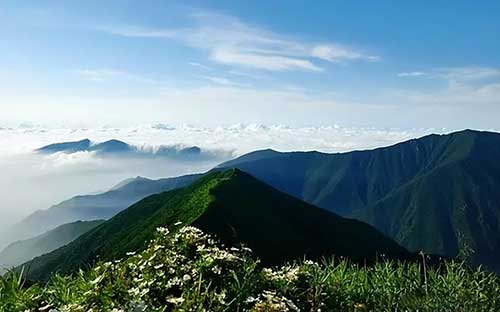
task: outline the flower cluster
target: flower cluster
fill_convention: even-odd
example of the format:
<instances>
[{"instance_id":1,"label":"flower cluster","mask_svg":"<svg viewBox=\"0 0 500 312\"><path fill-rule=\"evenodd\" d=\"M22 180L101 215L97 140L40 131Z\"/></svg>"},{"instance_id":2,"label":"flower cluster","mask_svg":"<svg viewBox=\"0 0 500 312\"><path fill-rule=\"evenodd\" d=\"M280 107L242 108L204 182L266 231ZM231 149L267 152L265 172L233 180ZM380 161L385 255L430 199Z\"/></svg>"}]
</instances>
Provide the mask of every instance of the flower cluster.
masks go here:
<instances>
[{"instance_id":1,"label":"flower cluster","mask_svg":"<svg viewBox=\"0 0 500 312\"><path fill-rule=\"evenodd\" d=\"M243 247L225 247L213 237L189 225L171 233L167 228L158 228L156 236L144 250L128 252L122 259L100 263L88 271L68 276L55 275L44 287L38 284L26 286L22 278L15 274L0 278L0 312L22 311L27 312L123 312L164 311L252 311L256 312L339 311L418 310L427 311L500 311L500 281L497 276L480 270L472 271L458 263L447 263L445 270L439 271L429 267L424 277L419 263L405 264L390 262L380 262L371 267L361 267L344 260L319 264L308 260L271 268L262 267L257 259L253 258L250 249Z\"/></svg>"},{"instance_id":2,"label":"flower cluster","mask_svg":"<svg viewBox=\"0 0 500 312\"><path fill-rule=\"evenodd\" d=\"M283 296L279 295L274 291L268 291L266 290L256 299L251 298L247 299L247 302L254 302L254 306L251 311L260 312L285 312L300 311L298 307L290 300Z\"/></svg>"}]
</instances>

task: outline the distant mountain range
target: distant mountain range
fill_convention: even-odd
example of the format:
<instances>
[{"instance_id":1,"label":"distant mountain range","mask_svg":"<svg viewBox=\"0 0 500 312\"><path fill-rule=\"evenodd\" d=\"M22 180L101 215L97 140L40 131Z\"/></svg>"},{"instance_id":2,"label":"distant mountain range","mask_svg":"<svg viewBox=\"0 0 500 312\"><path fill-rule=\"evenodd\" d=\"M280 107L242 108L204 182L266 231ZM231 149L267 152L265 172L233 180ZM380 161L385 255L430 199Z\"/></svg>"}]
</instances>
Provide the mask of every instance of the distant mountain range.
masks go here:
<instances>
[{"instance_id":1,"label":"distant mountain range","mask_svg":"<svg viewBox=\"0 0 500 312\"><path fill-rule=\"evenodd\" d=\"M451 258L458 257L468 260L473 265L482 264L495 271L500 271L500 161L500 134L467 130L446 135L431 135L380 149L332 154L313 152L298 152L282 153L271 150L253 152L221 165L212 171L222 171L232 168L238 168L279 190L311 204L345 217L354 218L368 223L412 252L422 250L427 253L438 254ZM125 181L106 193L92 196L79 196L45 211L34 214L0 237L0 241L9 237L19 239L20 235L28 238L61 224L81 219L88 220L102 218L108 219L137 201L149 195L189 185L203 175L193 175L155 181L142 178Z\"/></svg>"},{"instance_id":2,"label":"distant mountain range","mask_svg":"<svg viewBox=\"0 0 500 312\"><path fill-rule=\"evenodd\" d=\"M36 257L50 252L69 243L84 233L85 233L104 222L104 220L96 220L92 221L78 221L62 225L54 229L33 238L12 243L0 252L0 275L4 273L4 270L12 268Z\"/></svg>"},{"instance_id":3,"label":"distant mountain range","mask_svg":"<svg viewBox=\"0 0 500 312\"><path fill-rule=\"evenodd\" d=\"M315 259L325 256L346 256L354 261L371 262L383 254L392 259L413 259L412 255L403 248L365 223L344 218L313 206L279 191L236 169L232 169L222 172L213 172L201 178L187 187L147 197L65 246L33 260L25 265L29 270L29 277L35 279L45 279L55 272L67 273L89 265L98 259L104 261L119 258L127 252L141 250L152 239L157 227L165 226L174 231L182 225L193 225L209 233L214 234L227 243L242 242L246 244L267 264L276 264L288 260L299 259L305 257Z\"/></svg>"},{"instance_id":4,"label":"distant mountain range","mask_svg":"<svg viewBox=\"0 0 500 312\"><path fill-rule=\"evenodd\" d=\"M500 270L500 134L467 130L446 135L431 135L387 147L373 150L334 154L314 152L303 152L281 153L270 150L254 152L223 164L219 168L238 168L284 192L337 214L367 222L411 251L423 250L430 253L453 257L459 256L467 259L473 264L483 264L494 270Z\"/></svg>"},{"instance_id":5,"label":"distant mountain range","mask_svg":"<svg viewBox=\"0 0 500 312\"><path fill-rule=\"evenodd\" d=\"M35 151L42 154L65 153L69 154L79 152L93 152L101 156L118 156L141 157L162 157L186 161L191 160L215 159L221 156L227 157L229 153L223 153L226 155L220 155L211 151L204 151L200 148L196 146L186 147L175 145L163 145L156 147L140 147L129 144L119 140L110 140L103 142L93 142L88 139L78 141L55 143L36 149Z\"/></svg>"},{"instance_id":6,"label":"distant mountain range","mask_svg":"<svg viewBox=\"0 0 500 312\"><path fill-rule=\"evenodd\" d=\"M36 149L37 152L44 153L55 153L59 152L72 153L84 151L88 151L93 143L89 139L85 139L80 141L68 142L56 143L52 144Z\"/></svg>"},{"instance_id":7,"label":"distant mountain range","mask_svg":"<svg viewBox=\"0 0 500 312\"><path fill-rule=\"evenodd\" d=\"M147 196L152 194L166 191L184 186L196 180L200 175L193 174L174 178L168 178L156 180L152 180L140 177L129 179L117 185L110 190L101 194L91 195L77 196L53 206L46 210L39 210L32 214L13 226L5 230L0 232L0 249L13 242L30 238L63 224L80 220L87 220L108 219L132 204Z\"/></svg>"}]
</instances>

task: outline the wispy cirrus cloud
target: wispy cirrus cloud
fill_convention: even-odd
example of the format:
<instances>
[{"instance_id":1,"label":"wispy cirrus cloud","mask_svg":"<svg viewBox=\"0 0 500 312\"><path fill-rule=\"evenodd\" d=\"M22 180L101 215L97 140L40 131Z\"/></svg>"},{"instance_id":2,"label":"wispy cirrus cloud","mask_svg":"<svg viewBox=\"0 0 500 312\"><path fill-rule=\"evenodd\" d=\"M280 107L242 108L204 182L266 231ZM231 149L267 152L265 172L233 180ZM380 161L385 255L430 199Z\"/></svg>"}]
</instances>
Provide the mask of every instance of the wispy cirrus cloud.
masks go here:
<instances>
[{"instance_id":1,"label":"wispy cirrus cloud","mask_svg":"<svg viewBox=\"0 0 500 312\"><path fill-rule=\"evenodd\" d=\"M468 67L445 67L435 68L425 72L421 71L405 72L399 73L398 77L406 78L419 77L423 77L443 80L448 82L448 87L446 92L450 94L459 94L460 97L469 99L475 97L482 100L487 94L487 98L491 100L500 100L500 96L496 92L500 83L500 69L489 67L478 67L470 66Z\"/></svg>"},{"instance_id":2,"label":"wispy cirrus cloud","mask_svg":"<svg viewBox=\"0 0 500 312\"><path fill-rule=\"evenodd\" d=\"M211 59L222 64L238 65L273 71L300 70L314 72L321 72L323 69L313 64L311 61L303 59L279 55L273 55L253 53L251 52L246 53L241 50L233 48L222 47L222 48L213 49Z\"/></svg>"},{"instance_id":3,"label":"wispy cirrus cloud","mask_svg":"<svg viewBox=\"0 0 500 312\"><path fill-rule=\"evenodd\" d=\"M459 84L450 84L450 86L441 90L430 92L424 92L412 90L401 90L391 95L393 99L398 99L397 102L400 103L414 104L430 106L443 105L451 107L468 107L477 109L470 109L470 112L475 114L485 112L476 107L490 107L498 115L498 108L500 104L500 83L491 83L483 85Z\"/></svg>"},{"instance_id":4,"label":"wispy cirrus cloud","mask_svg":"<svg viewBox=\"0 0 500 312\"><path fill-rule=\"evenodd\" d=\"M234 17L212 13L198 12L189 16L192 26L180 28L154 28L127 26L102 27L98 29L113 35L128 37L156 38L176 41L188 46L206 51L210 60L220 64L244 67L270 71L290 71L294 70L310 72L322 72L323 68L316 64L318 60L334 63L357 61L367 61L372 62L381 60L379 56L367 54L344 45L336 43L317 43L291 39L283 35L272 32L257 26L249 25Z\"/></svg>"},{"instance_id":5,"label":"wispy cirrus cloud","mask_svg":"<svg viewBox=\"0 0 500 312\"><path fill-rule=\"evenodd\" d=\"M426 76L427 74L427 73L419 71L414 71L412 72L402 72L397 74L398 77L413 77Z\"/></svg>"},{"instance_id":6,"label":"wispy cirrus cloud","mask_svg":"<svg viewBox=\"0 0 500 312\"><path fill-rule=\"evenodd\" d=\"M338 63L348 61L358 60L362 60L372 62L376 62L381 60L381 56L370 55L366 55L359 52L343 46L336 44L327 44L323 45L318 45L313 47L311 51L311 56L328 61L332 63Z\"/></svg>"},{"instance_id":7,"label":"wispy cirrus cloud","mask_svg":"<svg viewBox=\"0 0 500 312\"><path fill-rule=\"evenodd\" d=\"M226 72L229 74L238 77L249 78L255 80L272 80L272 79L269 75L252 73L238 70L232 69Z\"/></svg>"},{"instance_id":8,"label":"wispy cirrus cloud","mask_svg":"<svg viewBox=\"0 0 500 312\"><path fill-rule=\"evenodd\" d=\"M74 71L74 73L86 80L97 82L102 82L118 77L122 77L126 75L124 72L110 69L79 69Z\"/></svg>"},{"instance_id":9,"label":"wispy cirrus cloud","mask_svg":"<svg viewBox=\"0 0 500 312\"><path fill-rule=\"evenodd\" d=\"M432 75L435 77L442 78L450 81L465 82L477 81L490 78L496 78L500 77L500 69L487 67L450 67L446 68L438 68L433 71Z\"/></svg>"},{"instance_id":10,"label":"wispy cirrus cloud","mask_svg":"<svg viewBox=\"0 0 500 312\"><path fill-rule=\"evenodd\" d=\"M447 82L446 86L440 89L425 92L413 90L399 90L393 94L392 98L399 98L398 103L407 103L430 106L435 105L454 107L475 107L480 106L484 109L488 108L491 112L497 112L500 104L500 69L489 67L478 67L471 66L467 67L445 67L435 68L425 72L417 71L413 72L399 73L398 76L405 78L421 77ZM475 109L470 112L475 114L482 112Z\"/></svg>"},{"instance_id":11,"label":"wispy cirrus cloud","mask_svg":"<svg viewBox=\"0 0 500 312\"><path fill-rule=\"evenodd\" d=\"M417 77L424 76L426 77L443 79L451 81L469 82L492 78L500 77L500 69L496 68L486 67L475 67L471 66L469 67L443 67L431 69L431 70L426 72L422 71L402 72L397 74L398 77Z\"/></svg>"},{"instance_id":12,"label":"wispy cirrus cloud","mask_svg":"<svg viewBox=\"0 0 500 312\"><path fill-rule=\"evenodd\" d=\"M190 65L194 67L199 68L206 71L211 71L212 69L212 68L203 64L196 62L189 62L189 66Z\"/></svg>"},{"instance_id":13,"label":"wispy cirrus cloud","mask_svg":"<svg viewBox=\"0 0 500 312\"><path fill-rule=\"evenodd\" d=\"M139 75L133 74L125 71L113 69L105 68L91 68L87 69L81 69L73 70L72 72L83 79L94 82L105 82L113 80L127 80L137 82L155 84L160 83L160 81Z\"/></svg>"},{"instance_id":14,"label":"wispy cirrus cloud","mask_svg":"<svg viewBox=\"0 0 500 312\"><path fill-rule=\"evenodd\" d=\"M242 87L247 87L250 85L245 83L240 83L223 77L213 76L200 76L200 78L207 80L215 84L221 85L223 86Z\"/></svg>"}]
</instances>

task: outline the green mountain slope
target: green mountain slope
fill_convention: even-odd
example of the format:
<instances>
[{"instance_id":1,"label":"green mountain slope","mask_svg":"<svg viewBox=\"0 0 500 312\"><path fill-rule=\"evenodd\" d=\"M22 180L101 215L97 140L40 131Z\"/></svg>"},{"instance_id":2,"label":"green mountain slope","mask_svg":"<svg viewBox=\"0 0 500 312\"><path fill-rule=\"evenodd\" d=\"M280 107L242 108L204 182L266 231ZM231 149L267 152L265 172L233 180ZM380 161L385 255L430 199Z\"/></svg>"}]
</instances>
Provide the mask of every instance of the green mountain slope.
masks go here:
<instances>
[{"instance_id":1,"label":"green mountain slope","mask_svg":"<svg viewBox=\"0 0 500 312\"><path fill-rule=\"evenodd\" d=\"M235 167L245 171L278 189L310 203L346 217L351 217L368 222L404 246L413 251L423 250L429 253L451 257L467 254L473 263L490 265L493 270L500 262L500 161L500 134L467 130L446 135L432 135L387 147L374 150L335 154L327 154L315 152L275 153L264 152L260 157L254 153L249 157L245 156L220 166L222 168Z\"/></svg>"},{"instance_id":2,"label":"green mountain slope","mask_svg":"<svg viewBox=\"0 0 500 312\"><path fill-rule=\"evenodd\" d=\"M129 251L136 251L144 247L146 242L152 239L158 226L165 226L175 231L179 226L178 221L184 225L191 224L205 231L216 235L228 242L238 241L247 244L266 263L276 263L305 256L313 258L332 255L347 256L356 261L373 261L378 254L384 254L391 258L404 259L412 257L406 250L368 225L358 221L343 218L308 204L293 197L278 191L247 174L238 170L230 170L222 172L213 172L184 188L150 196L133 205L98 227L69 244L49 254L35 259L28 264L30 277L36 279L44 279L54 272L65 272L72 271L93 263L96 259L105 260L119 258Z\"/></svg>"},{"instance_id":3,"label":"green mountain slope","mask_svg":"<svg viewBox=\"0 0 500 312\"><path fill-rule=\"evenodd\" d=\"M437 246L444 254L457 255L468 258L475 265L483 264L495 270L500 269L500 168L497 157L500 153L500 146L483 134L474 138L474 143L469 150L467 156L447 163L421 175L368 208L358 211L356 217L371 223L399 241L410 249L431 249ZM406 206L405 210L395 208Z\"/></svg>"},{"instance_id":4,"label":"green mountain slope","mask_svg":"<svg viewBox=\"0 0 500 312\"><path fill-rule=\"evenodd\" d=\"M50 252L69 243L90 230L104 222L104 220L97 220L93 221L79 221L62 225L39 236L26 240L18 241L9 245L5 249L0 252L0 270L8 269L30 260L36 257Z\"/></svg>"}]
</instances>

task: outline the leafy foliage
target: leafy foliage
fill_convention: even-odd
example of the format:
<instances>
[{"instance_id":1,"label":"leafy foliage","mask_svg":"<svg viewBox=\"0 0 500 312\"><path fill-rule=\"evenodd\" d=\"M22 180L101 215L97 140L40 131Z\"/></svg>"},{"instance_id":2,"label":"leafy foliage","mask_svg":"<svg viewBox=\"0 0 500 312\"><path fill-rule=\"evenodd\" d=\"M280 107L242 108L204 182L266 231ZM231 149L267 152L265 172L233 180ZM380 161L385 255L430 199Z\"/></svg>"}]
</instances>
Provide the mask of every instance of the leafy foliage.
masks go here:
<instances>
[{"instance_id":1,"label":"leafy foliage","mask_svg":"<svg viewBox=\"0 0 500 312\"><path fill-rule=\"evenodd\" d=\"M172 234L165 228L159 228L155 237L142 252L129 254L121 260L100 263L87 272L64 276L54 275L46 285L35 284L26 286L22 275L13 273L0 279L0 311L75 311L266 311L455 311L497 311L500 307L500 281L497 276L480 270L471 271L461 264L450 262L440 270L425 267L425 262L418 264L405 264L387 261L377 263L370 267L356 265L345 260L333 260L319 264L308 260L271 268L263 268L247 247L225 247L212 237L193 227L185 227Z\"/></svg>"}]
</instances>

